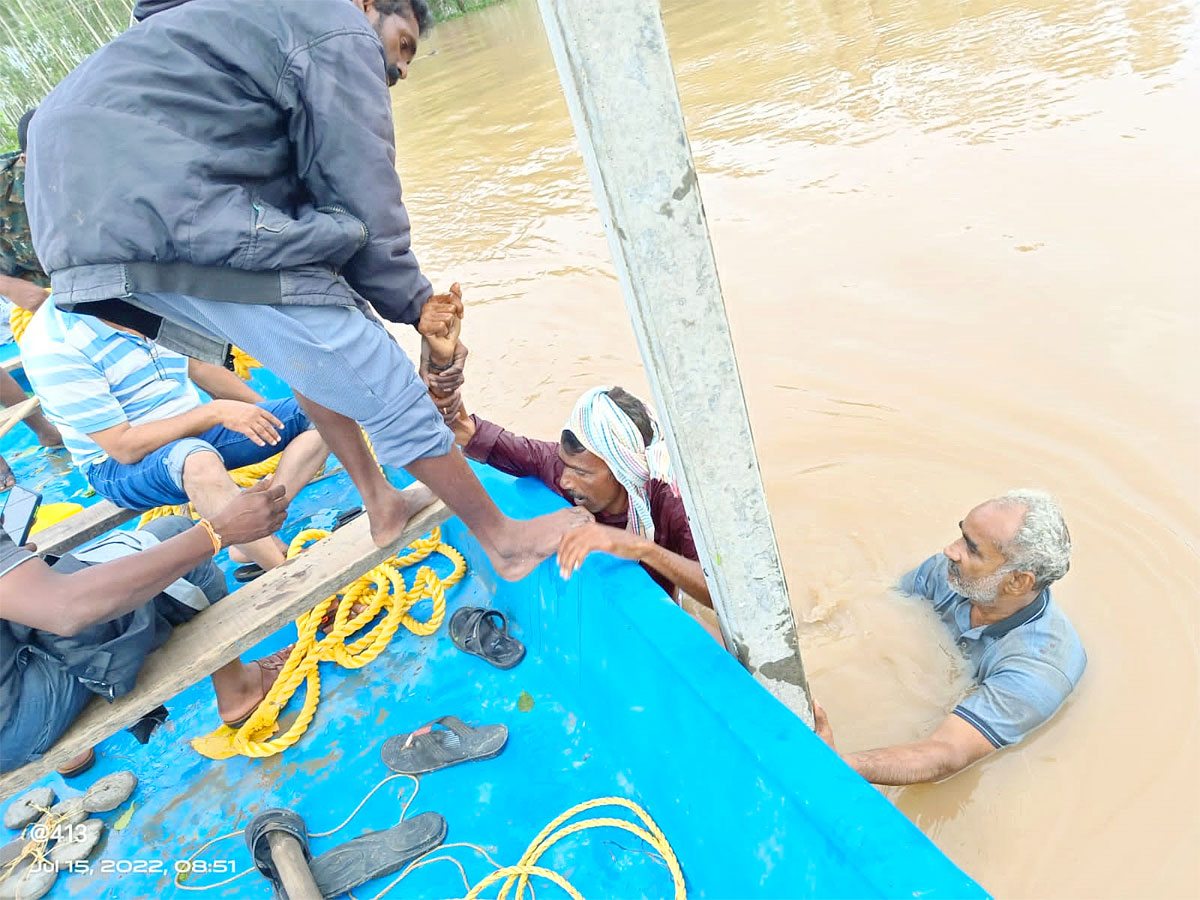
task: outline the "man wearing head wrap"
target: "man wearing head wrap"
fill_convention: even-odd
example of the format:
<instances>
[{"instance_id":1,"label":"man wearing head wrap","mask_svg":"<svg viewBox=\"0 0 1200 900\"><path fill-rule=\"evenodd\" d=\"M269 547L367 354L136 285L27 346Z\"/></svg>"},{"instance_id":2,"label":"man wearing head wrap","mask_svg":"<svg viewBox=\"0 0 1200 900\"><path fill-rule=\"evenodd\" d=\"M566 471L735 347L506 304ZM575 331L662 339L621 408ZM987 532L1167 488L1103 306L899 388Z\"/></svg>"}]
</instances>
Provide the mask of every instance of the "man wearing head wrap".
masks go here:
<instances>
[{"instance_id":1,"label":"man wearing head wrap","mask_svg":"<svg viewBox=\"0 0 1200 900\"><path fill-rule=\"evenodd\" d=\"M679 589L709 608L712 604L681 498L674 484L666 447L653 416L644 404L621 387L593 387L581 397L570 414L558 442L540 441L516 435L459 408L451 426L466 456L516 476L532 476L595 516L595 522L572 530L561 539L557 554L562 576L569 579L591 552L601 552L639 562L656 582L677 600Z\"/></svg>"}]
</instances>

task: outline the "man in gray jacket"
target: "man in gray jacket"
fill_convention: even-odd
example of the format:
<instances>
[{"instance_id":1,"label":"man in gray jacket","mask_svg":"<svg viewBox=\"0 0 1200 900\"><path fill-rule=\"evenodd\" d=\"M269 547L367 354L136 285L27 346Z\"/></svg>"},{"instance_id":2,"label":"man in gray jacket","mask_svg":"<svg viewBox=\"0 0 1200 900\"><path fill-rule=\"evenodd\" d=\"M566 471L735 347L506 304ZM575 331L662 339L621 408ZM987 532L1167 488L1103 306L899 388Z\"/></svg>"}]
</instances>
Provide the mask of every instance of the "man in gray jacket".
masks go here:
<instances>
[{"instance_id":1,"label":"man in gray jacket","mask_svg":"<svg viewBox=\"0 0 1200 900\"><path fill-rule=\"evenodd\" d=\"M425 0L139 0L135 25L83 62L45 99L31 125L26 201L37 254L51 276L57 306L116 322L197 359L221 363L233 343L283 377L360 490L378 546L393 543L414 511L378 472L356 423L366 428L380 462L405 467L447 503L475 533L501 577L518 580L554 551L563 532L591 518L578 508L527 521L511 521L497 509L464 461L412 364L371 312L429 333L448 334L450 325L436 303L425 309L433 291L410 248L409 224L395 167L389 86L404 77L430 19Z\"/></svg>"}]
</instances>

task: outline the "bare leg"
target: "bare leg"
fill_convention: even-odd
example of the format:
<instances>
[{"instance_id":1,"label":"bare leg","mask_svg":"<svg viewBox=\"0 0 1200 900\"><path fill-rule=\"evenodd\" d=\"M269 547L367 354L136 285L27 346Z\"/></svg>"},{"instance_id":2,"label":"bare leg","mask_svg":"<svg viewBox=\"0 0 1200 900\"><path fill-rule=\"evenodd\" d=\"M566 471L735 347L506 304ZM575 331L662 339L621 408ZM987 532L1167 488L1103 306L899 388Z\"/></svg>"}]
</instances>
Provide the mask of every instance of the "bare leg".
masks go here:
<instances>
[{"instance_id":1,"label":"bare leg","mask_svg":"<svg viewBox=\"0 0 1200 900\"><path fill-rule=\"evenodd\" d=\"M286 498L289 504L320 469L329 454L329 449L321 438L319 431L311 430L297 435L282 452L274 476L273 483L284 485Z\"/></svg>"},{"instance_id":2,"label":"bare leg","mask_svg":"<svg viewBox=\"0 0 1200 900\"><path fill-rule=\"evenodd\" d=\"M521 580L542 561L555 553L565 531L593 521L591 514L581 507L574 507L528 520L515 520L503 514L485 491L458 448L454 447L446 455L415 460L406 470L426 484L459 516L476 537L501 578L511 581Z\"/></svg>"},{"instance_id":3,"label":"bare leg","mask_svg":"<svg viewBox=\"0 0 1200 900\"><path fill-rule=\"evenodd\" d=\"M188 456L184 464L183 478L184 490L200 515L207 517L214 515L239 493L239 489L230 478L220 457L213 452L195 452ZM270 536L248 544L237 545L243 554L265 570L280 565L285 559L283 544L276 536Z\"/></svg>"},{"instance_id":4,"label":"bare leg","mask_svg":"<svg viewBox=\"0 0 1200 900\"><path fill-rule=\"evenodd\" d=\"M354 420L347 417L296 393L297 400L317 429L329 448L340 461L361 495L369 519L372 538L378 547L387 547L399 538L410 517L430 502L430 497L412 492L402 492L389 483L371 454L359 426Z\"/></svg>"},{"instance_id":5,"label":"bare leg","mask_svg":"<svg viewBox=\"0 0 1200 900\"><path fill-rule=\"evenodd\" d=\"M61 446L62 438L56 427L46 419L43 413L37 411L26 417L24 423L33 430L41 445L48 447ZM8 407L13 406L28 399L20 384L7 372L0 370L0 406Z\"/></svg>"},{"instance_id":6,"label":"bare leg","mask_svg":"<svg viewBox=\"0 0 1200 900\"><path fill-rule=\"evenodd\" d=\"M577 507L529 520L514 520L501 513L484 489L458 449L454 448L444 456L417 460L407 467L408 472L425 484L453 510L477 537L499 575L506 580L519 580L556 551L561 535L571 528L593 520L589 512ZM419 508L411 508L403 495L386 481L366 445L358 425L352 420L298 394L297 399L332 451L342 462L361 495L371 523L372 536L377 546L385 547L397 540L409 518Z\"/></svg>"}]
</instances>

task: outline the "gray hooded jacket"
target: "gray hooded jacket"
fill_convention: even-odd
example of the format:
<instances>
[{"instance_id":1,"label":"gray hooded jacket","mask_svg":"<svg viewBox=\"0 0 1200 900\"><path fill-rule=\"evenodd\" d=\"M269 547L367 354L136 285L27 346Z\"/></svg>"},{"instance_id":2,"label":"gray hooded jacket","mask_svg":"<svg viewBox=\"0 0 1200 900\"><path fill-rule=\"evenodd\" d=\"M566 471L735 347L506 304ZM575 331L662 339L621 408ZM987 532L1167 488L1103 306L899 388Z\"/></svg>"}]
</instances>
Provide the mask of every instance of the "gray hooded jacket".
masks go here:
<instances>
[{"instance_id":1,"label":"gray hooded jacket","mask_svg":"<svg viewBox=\"0 0 1200 900\"><path fill-rule=\"evenodd\" d=\"M134 11L143 20L88 58L49 94L33 120L30 136L26 199L36 252L50 275L59 306L135 295L138 291L170 291L220 300L255 303L361 305L363 298L388 321L415 323L431 288L410 248L410 228L394 163L393 127L382 45L361 11L346 0L145 0Z\"/></svg>"}]
</instances>

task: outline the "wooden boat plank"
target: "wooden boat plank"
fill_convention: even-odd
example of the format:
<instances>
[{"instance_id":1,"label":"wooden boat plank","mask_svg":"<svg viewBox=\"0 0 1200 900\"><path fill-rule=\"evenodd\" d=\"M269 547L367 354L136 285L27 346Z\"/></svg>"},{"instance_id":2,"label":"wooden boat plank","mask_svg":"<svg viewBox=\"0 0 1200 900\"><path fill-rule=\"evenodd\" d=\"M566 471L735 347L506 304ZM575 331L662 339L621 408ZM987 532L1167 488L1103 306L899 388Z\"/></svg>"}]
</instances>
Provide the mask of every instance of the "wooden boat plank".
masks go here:
<instances>
[{"instance_id":1,"label":"wooden boat plank","mask_svg":"<svg viewBox=\"0 0 1200 900\"><path fill-rule=\"evenodd\" d=\"M26 400L6 408L0 408L0 437L6 434L20 422L38 409L41 401L36 397L32 397Z\"/></svg>"}]
</instances>

